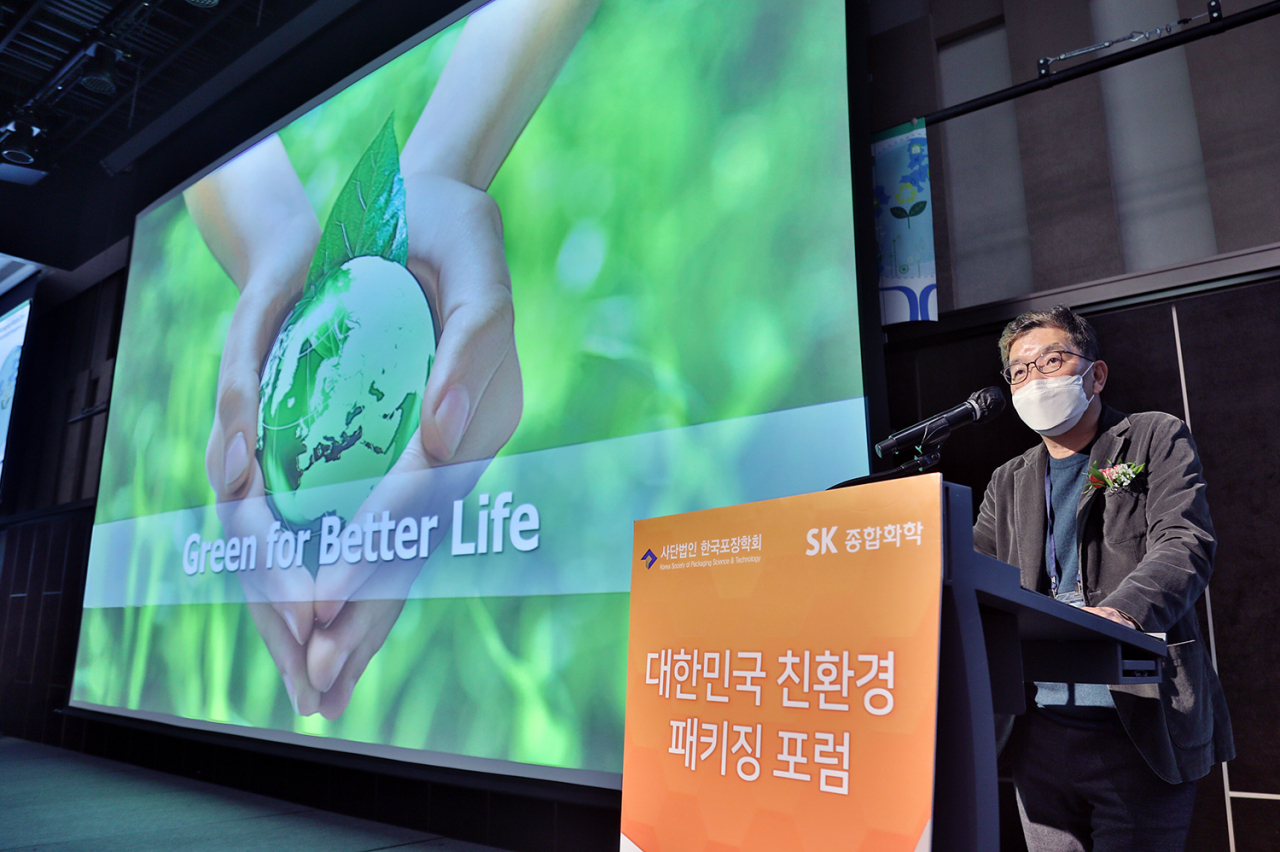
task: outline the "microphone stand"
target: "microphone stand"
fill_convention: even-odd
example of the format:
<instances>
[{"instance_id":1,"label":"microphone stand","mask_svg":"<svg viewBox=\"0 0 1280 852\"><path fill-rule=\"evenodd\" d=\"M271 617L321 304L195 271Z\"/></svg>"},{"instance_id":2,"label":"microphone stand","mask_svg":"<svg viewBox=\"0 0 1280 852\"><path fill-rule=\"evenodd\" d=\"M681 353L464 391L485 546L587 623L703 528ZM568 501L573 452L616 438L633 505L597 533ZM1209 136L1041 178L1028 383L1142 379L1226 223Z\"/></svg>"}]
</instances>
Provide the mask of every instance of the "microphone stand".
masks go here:
<instances>
[{"instance_id":1,"label":"microphone stand","mask_svg":"<svg viewBox=\"0 0 1280 852\"><path fill-rule=\"evenodd\" d=\"M896 454L900 445L909 440L919 442L914 448L917 457L890 470L842 481L826 490L831 490L879 481L890 480L921 473L939 463L941 459L941 446L950 436L954 429L972 422L981 422L997 415L1003 410L1005 402L1002 390L997 387L990 387L974 393L963 404L894 434L876 445L876 454L881 457Z\"/></svg>"},{"instance_id":2,"label":"microphone stand","mask_svg":"<svg viewBox=\"0 0 1280 852\"><path fill-rule=\"evenodd\" d=\"M915 458L892 469L846 480L834 485L825 490L832 490L864 484L877 481L884 481L919 474L941 462L941 449L942 440L926 444L916 448L918 454Z\"/></svg>"}]
</instances>

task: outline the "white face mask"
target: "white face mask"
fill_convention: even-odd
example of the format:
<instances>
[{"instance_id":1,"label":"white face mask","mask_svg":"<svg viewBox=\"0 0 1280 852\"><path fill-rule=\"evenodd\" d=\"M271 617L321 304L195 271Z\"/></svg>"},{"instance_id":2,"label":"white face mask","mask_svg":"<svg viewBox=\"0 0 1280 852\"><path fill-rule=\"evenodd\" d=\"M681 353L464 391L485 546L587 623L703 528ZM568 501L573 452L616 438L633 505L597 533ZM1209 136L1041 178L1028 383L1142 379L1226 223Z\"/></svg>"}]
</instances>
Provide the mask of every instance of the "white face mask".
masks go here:
<instances>
[{"instance_id":1,"label":"white face mask","mask_svg":"<svg viewBox=\"0 0 1280 852\"><path fill-rule=\"evenodd\" d=\"M1030 382L1013 394L1013 405L1019 416L1031 429L1044 436L1058 436L1070 430L1079 422L1094 397L1086 395L1083 386L1084 377L1094 368L1092 363L1085 372L1077 375L1045 378Z\"/></svg>"}]
</instances>

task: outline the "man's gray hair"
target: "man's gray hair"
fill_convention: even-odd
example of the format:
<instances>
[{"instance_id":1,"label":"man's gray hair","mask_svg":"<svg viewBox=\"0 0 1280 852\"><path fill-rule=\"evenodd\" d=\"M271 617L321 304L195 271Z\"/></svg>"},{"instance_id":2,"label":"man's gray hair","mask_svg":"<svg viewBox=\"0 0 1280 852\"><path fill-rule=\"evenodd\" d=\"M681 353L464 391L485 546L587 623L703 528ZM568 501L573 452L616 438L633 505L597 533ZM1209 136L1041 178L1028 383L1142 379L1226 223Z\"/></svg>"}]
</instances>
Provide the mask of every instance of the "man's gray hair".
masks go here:
<instances>
[{"instance_id":1,"label":"man's gray hair","mask_svg":"<svg viewBox=\"0 0 1280 852\"><path fill-rule=\"evenodd\" d=\"M1066 332L1075 351L1092 362L1100 359L1100 349L1097 335L1088 321L1065 305L1059 304L1047 310L1029 311L1018 316L1004 328L998 343L1003 366L1008 367L1010 360L1010 349L1017 338L1032 330L1040 328L1056 328Z\"/></svg>"}]
</instances>

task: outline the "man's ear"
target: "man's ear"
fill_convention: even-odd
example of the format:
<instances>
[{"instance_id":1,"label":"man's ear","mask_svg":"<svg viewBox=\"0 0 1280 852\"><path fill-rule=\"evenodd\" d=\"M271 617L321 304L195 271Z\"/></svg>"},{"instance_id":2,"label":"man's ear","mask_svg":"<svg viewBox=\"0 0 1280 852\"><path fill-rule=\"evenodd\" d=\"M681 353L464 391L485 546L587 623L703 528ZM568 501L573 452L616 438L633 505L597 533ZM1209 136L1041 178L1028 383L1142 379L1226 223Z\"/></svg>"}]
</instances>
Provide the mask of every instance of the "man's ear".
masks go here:
<instances>
[{"instance_id":1,"label":"man's ear","mask_svg":"<svg viewBox=\"0 0 1280 852\"><path fill-rule=\"evenodd\" d=\"M1092 373L1092 394L1097 394L1101 392L1105 386L1108 375L1108 369L1107 364L1103 361L1099 360L1094 363Z\"/></svg>"}]
</instances>

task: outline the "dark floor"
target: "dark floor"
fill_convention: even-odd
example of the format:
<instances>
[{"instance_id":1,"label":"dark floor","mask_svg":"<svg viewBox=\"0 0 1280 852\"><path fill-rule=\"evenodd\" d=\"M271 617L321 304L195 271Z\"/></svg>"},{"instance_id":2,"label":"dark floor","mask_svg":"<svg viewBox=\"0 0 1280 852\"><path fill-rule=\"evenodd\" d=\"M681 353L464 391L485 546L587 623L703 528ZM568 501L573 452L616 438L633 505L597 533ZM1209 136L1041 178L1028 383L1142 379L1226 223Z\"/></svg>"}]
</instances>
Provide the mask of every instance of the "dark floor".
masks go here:
<instances>
[{"instance_id":1,"label":"dark floor","mask_svg":"<svg viewBox=\"0 0 1280 852\"><path fill-rule=\"evenodd\" d=\"M0 737L0 852L19 850L166 852L196 852L234 849L238 852L368 852L372 850L405 849L414 852L498 852L488 847L309 808L288 802L9 737Z\"/></svg>"}]
</instances>

